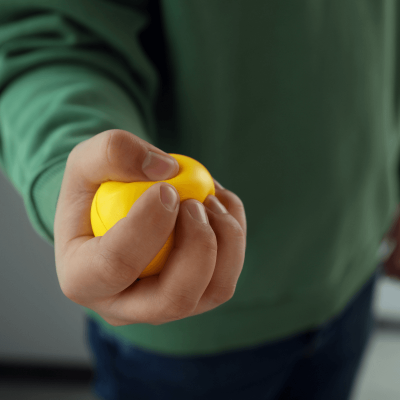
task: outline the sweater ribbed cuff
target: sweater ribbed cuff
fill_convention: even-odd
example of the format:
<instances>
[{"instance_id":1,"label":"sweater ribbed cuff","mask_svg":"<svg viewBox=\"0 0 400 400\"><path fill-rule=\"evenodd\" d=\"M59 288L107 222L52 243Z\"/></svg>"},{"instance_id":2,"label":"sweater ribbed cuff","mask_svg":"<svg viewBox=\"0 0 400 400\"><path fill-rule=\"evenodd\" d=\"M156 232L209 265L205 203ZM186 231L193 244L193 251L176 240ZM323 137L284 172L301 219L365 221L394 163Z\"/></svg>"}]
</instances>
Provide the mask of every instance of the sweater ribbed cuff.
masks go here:
<instances>
[{"instance_id":1,"label":"sweater ribbed cuff","mask_svg":"<svg viewBox=\"0 0 400 400\"><path fill-rule=\"evenodd\" d=\"M26 203L27 212L33 226L36 230L49 244L54 245L54 222L56 207L66 164L66 159L63 159L45 169L38 176L32 184L29 199Z\"/></svg>"}]
</instances>

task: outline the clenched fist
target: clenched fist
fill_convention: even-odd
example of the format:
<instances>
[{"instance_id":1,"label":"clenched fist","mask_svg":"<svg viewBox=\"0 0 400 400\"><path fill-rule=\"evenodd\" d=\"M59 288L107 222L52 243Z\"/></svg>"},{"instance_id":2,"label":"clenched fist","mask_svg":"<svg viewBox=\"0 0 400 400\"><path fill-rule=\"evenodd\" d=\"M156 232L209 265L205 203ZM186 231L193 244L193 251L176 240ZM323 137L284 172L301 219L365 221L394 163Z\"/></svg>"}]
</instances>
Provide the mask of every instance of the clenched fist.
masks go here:
<instances>
[{"instance_id":1,"label":"clenched fist","mask_svg":"<svg viewBox=\"0 0 400 400\"><path fill-rule=\"evenodd\" d=\"M166 180L178 175L179 167L175 159L164 152L133 134L122 130L108 130L80 143L69 154L58 200L54 224L54 237L56 270L62 293L71 300L98 313L105 321L114 326L142 323L157 325L199 314L213 309L232 298L244 262L246 243L246 219L243 204L237 195L223 188L215 180L216 196L208 196L203 204L191 198L179 204L179 195L174 187L164 182L154 184L134 203L126 217L119 221L102 236L94 237L90 220L90 209L95 194L101 183L109 180L125 182ZM160 274L137 280L138 276L161 249L175 226L175 246Z\"/></svg>"}]
</instances>

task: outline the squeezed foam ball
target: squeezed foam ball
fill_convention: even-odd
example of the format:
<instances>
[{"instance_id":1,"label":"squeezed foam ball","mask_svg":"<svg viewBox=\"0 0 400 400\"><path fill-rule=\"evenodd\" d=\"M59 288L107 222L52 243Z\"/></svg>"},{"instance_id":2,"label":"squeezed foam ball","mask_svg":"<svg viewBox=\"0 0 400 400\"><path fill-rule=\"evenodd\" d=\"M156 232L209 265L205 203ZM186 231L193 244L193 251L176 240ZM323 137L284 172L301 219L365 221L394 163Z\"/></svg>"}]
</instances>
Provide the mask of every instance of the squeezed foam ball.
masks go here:
<instances>
[{"instance_id":1,"label":"squeezed foam ball","mask_svg":"<svg viewBox=\"0 0 400 400\"><path fill-rule=\"evenodd\" d=\"M168 180L144 182L134 182L128 183L124 182L110 181L102 183L96 193L93 200L91 210L91 223L94 236L102 236L120 220L125 217L136 200L149 188L153 185L159 182L166 182L174 186L179 194L180 198L180 202L190 199L195 199L203 203L209 194L215 195L215 189L212 177L206 168L200 163L192 158L183 155L175 154L168 154L176 159L179 165L179 171L176 176ZM159 274L163 267L170 253L174 246L174 229L164 245L155 257L139 276L141 278Z\"/></svg>"}]
</instances>

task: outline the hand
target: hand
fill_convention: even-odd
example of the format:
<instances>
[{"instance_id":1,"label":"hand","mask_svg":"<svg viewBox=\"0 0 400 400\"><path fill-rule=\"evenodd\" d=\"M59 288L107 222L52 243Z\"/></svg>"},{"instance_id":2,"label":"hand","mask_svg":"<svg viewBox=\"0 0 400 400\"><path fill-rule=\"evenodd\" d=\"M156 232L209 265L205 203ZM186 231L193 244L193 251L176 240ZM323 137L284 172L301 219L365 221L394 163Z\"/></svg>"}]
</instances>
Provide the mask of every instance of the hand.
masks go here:
<instances>
[{"instance_id":1,"label":"hand","mask_svg":"<svg viewBox=\"0 0 400 400\"><path fill-rule=\"evenodd\" d=\"M244 262L246 239L246 219L243 205L238 196L216 184L216 196L208 196L205 202L206 207L196 200L190 199L178 204L172 211L165 207L160 199L160 187L167 186L178 195L174 187L164 182L154 184L134 203L126 217L120 220L102 236L93 237L90 219L90 211L93 198L101 183L109 180L126 182L163 180L172 178L178 173L179 167L175 159L133 134L122 130L108 130L82 142L73 149L68 158L56 210L54 232L56 270L62 293L71 300L98 313L105 321L114 326L142 323L157 325L199 314L213 309L232 298ZM160 275L135 280L164 245L176 224L174 246ZM169 164L158 162L142 170L142 165L150 150L171 160ZM203 223L193 219L188 209L198 204L210 223ZM218 198L227 209L227 213L217 213Z\"/></svg>"},{"instance_id":2,"label":"hand","mask_svg":"<svg viewBox=\"0 0 400 400\"><path fill-rule=\"evenodd\" d=\"M384 239L387 241L388 245L394 247L394 250L391 250L391 253L385 261L384 259L384 268L386 275L392 278L400 279L400 218L399 214L400 208L398 207L395 214L396 214L395 221L392 225Z\"/></svg>"}]
</instances>

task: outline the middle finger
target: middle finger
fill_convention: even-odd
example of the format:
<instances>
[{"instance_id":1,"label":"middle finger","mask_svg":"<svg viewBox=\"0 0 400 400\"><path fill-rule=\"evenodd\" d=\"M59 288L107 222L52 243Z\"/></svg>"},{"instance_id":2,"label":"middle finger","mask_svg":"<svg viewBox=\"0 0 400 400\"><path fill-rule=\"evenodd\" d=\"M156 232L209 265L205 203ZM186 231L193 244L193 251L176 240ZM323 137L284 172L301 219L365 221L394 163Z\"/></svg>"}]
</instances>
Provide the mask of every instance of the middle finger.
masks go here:
<instances>
[{"instance_id":1,"label":"middle finger","mask_svg":"<svg viewBox=\"0 0 400 400\"><path fill-rule=\"evenodd\" d=\"M191 316L203 313L213 309L227 301L233 296L236 286L238 280L243 267L246 243L245 238L245 233L242 227L235 217L229 213L222 210L211 195L210 199L206 200L205 204L210 223L216 236L218 249L216 264L214 272L210 282L194 311L192 312Z\"/></svg>"}]
</instances>

